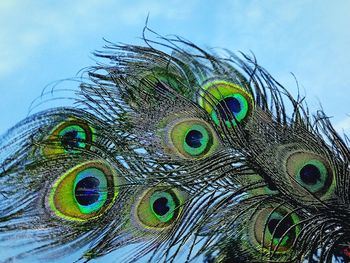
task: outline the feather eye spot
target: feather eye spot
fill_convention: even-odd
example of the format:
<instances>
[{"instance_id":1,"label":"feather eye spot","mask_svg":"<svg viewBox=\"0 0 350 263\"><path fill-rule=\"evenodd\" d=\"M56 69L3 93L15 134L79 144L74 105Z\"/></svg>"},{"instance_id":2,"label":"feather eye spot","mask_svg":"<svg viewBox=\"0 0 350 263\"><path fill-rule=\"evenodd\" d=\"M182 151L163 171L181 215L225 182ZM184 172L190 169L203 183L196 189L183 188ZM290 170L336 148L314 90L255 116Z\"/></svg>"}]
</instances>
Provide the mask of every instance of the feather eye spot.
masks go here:
<instances>
[{"instance_id":1,"label":"feather eye spot","mask_svg":"<svg viewBox=\"0 0 350 263\"><path fill-rule=\"evenodd\" d=\"M255 219L254 232L255 242L267 250L272 249L279 253L286 252L292 247L295 240L300 230L300 228L298 224L300 221L299 217L294 213L285 208L281 207L277 209L270 207L261 210L257 215Z\"/></svg>"},{"instance_id":2,"label":"feather eye spot","mask_svg":"<svg viewBox=\"0 0 350 263\"><path fill-rule=\"evenodd\" d=\"M198 125L194 125L188 129L184 137L183 148L186 153L192 156L197 156L203 154L210 149L212 141L212 139L210 135L209 136L209 132L204 126Z\"/></svg>"},{"instance_id":3,"label":"feather eye spot","mask_svg":"<svg viewBox=\"0 0 350 263\"><path fill-rule=\"evenodd\" d=\"M85 149L90 149L91 143L95 141L94 131L89 125L82 121L76 120L69 120L59 124L51 131L46 143L43 149L43 154L47 157L51 155L64 154L75 154L80 152Z\"/></svg>"},{"instance_id":4,"label":"feather eye spot","mask_svg":"<svg viewBox=\"0 0 350 263\"><path fill-rule=\"evenodd\" d=\"M274 233L273 234L274 241L279 241L287 231L292 225L292 223L291 218L287 218L286 220L282 220L281 218L276 219L276 218L272 218L267 222L268 228L268 230L270 234ZM273 217L277 215L275 215L273 214Z\"/></svg>"},{"instance_id":5,"label":"feather eye spot","mask_svg":"<svg viewBox=\"0 0 350 263\"><path fill-rule=\"evenodd\" d=\"M169 210L168 202L167 198L163 197L161 197L154 201L152 208L155 214L162 216L166 214Z\"/></svg>"},{"instance_id":6,"label":"feather eye spot","mask_svg":"<svg viewBox=\"0 0 350 263\"><path fill-rule=\"evenodd\" d=\"M307 164L299 171L301 181L306 184L309 185L313 185L320 181L321 175L320 169L316 166L312 164Z\"/></svg>"},{"instance_id":7,"label":"feather eye spot","mask_svg":"<svg viewBox=\"0 0 350 263\"><path fill-rule=\"evenodd\" d=\"M177 197L166 192L154 192L150 198L150 205L154 214L160 221L165 223L169 221L175 216L174 211L176 210L176 206L179 205L178 202Z\"/></svg>"},{"instance_id":8,"label":"feather eye spot","mask_svg":"<svg viewBox=\"0 0 350 263\"><path fill-rule=\"evenodd\" d=\"M92 177L87 177L81 180L76 184L75 191L75 197L77 201L80 205L87 206L97 202L100 196L98 188L99 184L100 186L100 182L97 178L90 176Z\"/></svg>"},{"instance_id":9,"label":"feather eye spot","mask_svg":"<svg viewBox=\"0 0 350 263\"><path fill-rule=\"evenodd\" d=\"M196 159L206 157L210 155L218 146L219 143L214 131L205 121L199 119L193 118L188 118L190 119L176 120L168 125L167 124L166 131L167 137L164 143L170 151L177 153L180 157L188 159Z\"/></svg>"},{"instance_id":10,"label":"feather eye spot","mask_svg":"<svg viewBox=\"0 0 350 263\"><path fill-rule=\"evenodd\" d=\"M296 183L301 187L305 188L310 192L320 197L327 196L333 192L335 182L332 170L330 166L326 160L320 156L316 154L309 152L295 152L289 156L287 160L287 171L290 177L295 179ZM290 181L293 183L293 180Z\"/></svg>"},{"instance_id":11,"label":"feather eye spot","mask_svg":"<svg viewBox=\"0 0 350 263\"><path fill-rule=\"evenodd\" d=\"M217 111L219 113L220 117L220 119L224 120L227 125L230 126L232 122L234 126L238 124L237 123L241 122L247 115L248 111L248 103L247 101L242 95L238 94L233 94L233 95L225 98L220 101L217 105L215 109L212 113L212 118L216 124L219 124L219 119L217 115ZM232 116L234 117L232 120Z\"/></svg>"},{"instance_id":12,"label":"feather eye spot","mask_svg":"<svg viewBox=\"0 0 350 263\"><path fill-rule=\"evenodd\" d=\"M100 169L92 168L88 168L78 173L75 179L74 184L74 197L77 204L79 208L82 213L87 214L94 212L101 208L107 199L107 181L104 173Z\"/></svg>"},{"instance_id":13,"label":"feather eye spot","mask_svg":"<svg viewBox=\"0 0 350 263\"><path fill-rule=\"evenodd\" d=\"M89 161L76 166L69 170L56 180L51 190L49 197L49 207L56 215L62 218L73 221L84 221L98 217L111 207L111 206L118 195L118 184L115 173L109 165L102 161Z\"/></svg>"},{"instance_id":14,"label":"feather eye spot","mask_svg":"<svg viewBox=\"0 0 350 263\"><path fill-rule=\"evenodd\" d=\"M220 121L223 121L226 125L228 127L236 126L239 123L244 121L248 116L252 114L254 105L253 101L253 97L244 89L238 85L227 81L219 80L215 80L207 83L203 86L198 98L198 102L200 106L206 110L210 115L215 124L219 125Z\"/></svg>"},{"instance_id":15,"label":"feather eye spot","mask_svg":"<svg viewBox=\"0 0 350 263\"><path fill-rule=\"evenodd\" d=\"M85 142L87 138L87 134L83 128L81 126L77 125L70 125L63 129L59 132L59 136L61 143L63 147L67 152L74 151L74 149L81 148L81 149L86 147L86 143Z\"/></svg>"},{"instance_id":16,"label":"feather eye spot","mask_svg":"<svg viewBox=\"0 0 350 263\"><path fill-rule=\"evenodd\" d=\"M176 189L170 189L163 187L158 187L146 190L139 200L136 206L136 213L139 224L147 228L158 229L163 229L171 226L180 216L182 212L182 206L186 197L184 193Z\"/></svg>"},{"instance_id":17,"label":"feather eye spot","mask_svg":"<svg viewBox=\"0 0 350 263\"><path fill-rule=\"evenodd\" d=\"M203 144L203 136L202 132L198 131L199 130L192 129L186 134L185 138L186 144L190 147L194 148L198 148L202 146Z\"/></svg>"}]
</instances>

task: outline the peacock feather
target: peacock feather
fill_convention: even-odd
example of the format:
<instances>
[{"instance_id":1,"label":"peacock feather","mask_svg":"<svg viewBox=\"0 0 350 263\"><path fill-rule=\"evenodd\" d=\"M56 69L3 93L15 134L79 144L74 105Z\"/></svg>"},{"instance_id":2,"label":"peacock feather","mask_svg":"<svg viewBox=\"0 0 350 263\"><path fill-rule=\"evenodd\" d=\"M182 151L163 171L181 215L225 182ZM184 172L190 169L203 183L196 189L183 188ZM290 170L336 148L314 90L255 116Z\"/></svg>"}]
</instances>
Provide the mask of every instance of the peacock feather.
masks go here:
<instances>
[{"instance_id":1,"label":"peacock feather","mask_svg":"<svg viewBox=\"0 0 350 263\"><path fill-rule=\"evenodd\" d=\"M0 242L12 248L13 253L3 260L10 262L32 258L51 259L76 255L77 262L87 262L114 252L122 262L146 261L157 262L350 262L350 153L347 136L338 135L323 110L311 115L302 96L294 97L250 56L244 54L236 55L228 51L221 56L201 48L186 40L176 37L170 39L159 36L155 41L145 37L145 46L108 43L103 51L94 53L102 62L86 70L70 98L74 100L72 106L49 109L36 113L20 122L0 138L0 186Z\"/></svg>"}]
</instances>

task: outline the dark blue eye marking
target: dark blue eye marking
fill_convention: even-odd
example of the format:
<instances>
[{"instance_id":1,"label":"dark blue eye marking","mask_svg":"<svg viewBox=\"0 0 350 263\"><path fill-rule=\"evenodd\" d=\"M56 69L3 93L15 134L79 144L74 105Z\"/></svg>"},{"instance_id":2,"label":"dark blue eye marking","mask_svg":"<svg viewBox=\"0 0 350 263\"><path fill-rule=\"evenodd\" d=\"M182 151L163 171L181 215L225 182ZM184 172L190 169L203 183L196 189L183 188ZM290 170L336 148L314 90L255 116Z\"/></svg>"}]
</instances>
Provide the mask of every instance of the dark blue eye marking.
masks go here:
<instances>
[{"instance_id":1,"label":"dark blue eye marking","mask_svg":"<svg viewBox=\"0 0 350 263\"><path fill-rule=\"evenodd\" d=\"M189 131L185 138L187 145L193 148L198 148L202 146L202 142L201 141L203 137L203 135L200 131L196 130L192 130L190 131Z\"/></svg>"},{"instance_id":2,"label":"dark blue eye marking","mask_svg":"<svg viewBox=\"0 0 350 263\"><path fill-rule=\"evenodd\" d=\"M94 177L85 177L76 184L75 193L75 197L77 201L80 205L87 206L93 204L97 202L100 196L98 186L99 188L100 183L98 179Z\"/></svg>"}]
</instances>

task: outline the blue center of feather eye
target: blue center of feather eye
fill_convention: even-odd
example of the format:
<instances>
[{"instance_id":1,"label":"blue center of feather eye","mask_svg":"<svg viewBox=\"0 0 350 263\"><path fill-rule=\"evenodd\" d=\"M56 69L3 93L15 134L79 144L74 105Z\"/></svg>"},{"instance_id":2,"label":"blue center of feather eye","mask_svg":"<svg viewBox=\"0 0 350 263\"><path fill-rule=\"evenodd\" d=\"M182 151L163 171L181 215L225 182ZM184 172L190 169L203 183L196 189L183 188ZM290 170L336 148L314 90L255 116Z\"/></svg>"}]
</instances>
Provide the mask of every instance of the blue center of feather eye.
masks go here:
<instances>
[{"instance_id":1,"label":"blue center of feather eye","mask_svg":"<svg viewBox=\"0 0 350 263\"><path fill-rule=\"evenodd\" d=\"M300 177L303 182L308 185L313 185L315 184L320 180L321 176L320 170L314 165L312 164L306 164L300 171Z\"/></svg>"},{"instance_id":2,"label":"blue center of feather eye","mask_svg":"<svg viewBox=\"0 0 350 263\"><path fill-rule=\"evenodd\" d=\"M233 97L227 97L219 102L218 107L219 112L222 119L223 118L225 120L229 120L231 115L231 114L235 115L239 113L241 110L242 109L240 101L237 98Z\"/></svg>"},{"instance_id":3,"label":"blue center of feather eye","mask_svg":"<svg viewBox=\"0 0 350 263\"><path fill-rule=\"evenodd\" d=\"M157 215L162 216L169 212L170 209L168 205L168 201L167 198L163 197L156 199L153 204L153 210Z\"/></svg>"},{"instance_id":4,"label":"blue center of feather eye","mask_svg":"<svg viewBox=\"0 0 350 263\"><path fill-rule=\"evenodd\" d=\"M93 177L89 176L91 177L86 177L81 180L76 184L75 191L75 197L78 203L83 206L87 206L93 204L97 202L100 196L98 186L99 188L100 182L97 178Z\"/></svg>"},{"instance_id":5,"label":"blue center of feather eye","mask_svg":"<svg viewBox=\"0 0 350 263\"><path fill-rule=\"evenodd\" d=\"M61 143L63 147L67 150L72 149L79 147L79 143L77 139L78 139L78 132L74 130L70 131L69 131L65 133L64 133L61 139Z\"/></svg>"},{"instance_id":6,"label":"blue center of feather eye","mask_svg":"<svg viewBox=\"0 0 350 263\"><path fill-rule=\"evenodd\" d=\"M187 145L193 148L198 148L202 146L202 142L201 141L203 137L203 135L200 131L196 130L192 130L187 133L185 140L187 144Z\"/></svg>"},{"instance_id":7,"label":"blue center of feather eye","mask_svg":"<svg viewBox=\"0 0 350 263\"><path fill-rule=\"evenodd\" d=\"M267 226L270 233L273 234L273 237L278 239L285 235L290 227L292 226L292 222L291 222L290 218L287 218L281 221L281 219L270 219Z\"/></svg>"}]
</instances>

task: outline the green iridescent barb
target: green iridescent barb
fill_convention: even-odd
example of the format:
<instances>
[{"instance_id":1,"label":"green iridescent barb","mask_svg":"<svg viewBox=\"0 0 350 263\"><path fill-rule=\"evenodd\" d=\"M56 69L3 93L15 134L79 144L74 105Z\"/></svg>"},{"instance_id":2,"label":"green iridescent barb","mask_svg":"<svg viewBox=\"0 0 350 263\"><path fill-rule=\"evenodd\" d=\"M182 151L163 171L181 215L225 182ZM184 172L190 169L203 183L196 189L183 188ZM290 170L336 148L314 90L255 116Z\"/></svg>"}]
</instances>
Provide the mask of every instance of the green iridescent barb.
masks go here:
<instances>
[{"instance_id":1,"label":"green iridescent barb","mask_svg":"<svg viewBox=\"0 0 350 263\"><path fill-rule=\"evenodd\" d=\"M227 51L227 56L220 57L180 38L168 39L160 37L156 42L145 38L146 46L111 45L103 51L94 54L104 61L88 70L73 93L74 107L63 107L39 112L22 121L0 138L0 246L11 248L3 260L20 262L35 258L48 259L59 257L63 260L84 262L113 253L118 262L240 262L349 262L350 258L350 175L348 138L339 136L322 110L312 118L302 97L295 98L250 57L243 54L239 57Z\"/></svg>"}]
</instances>

